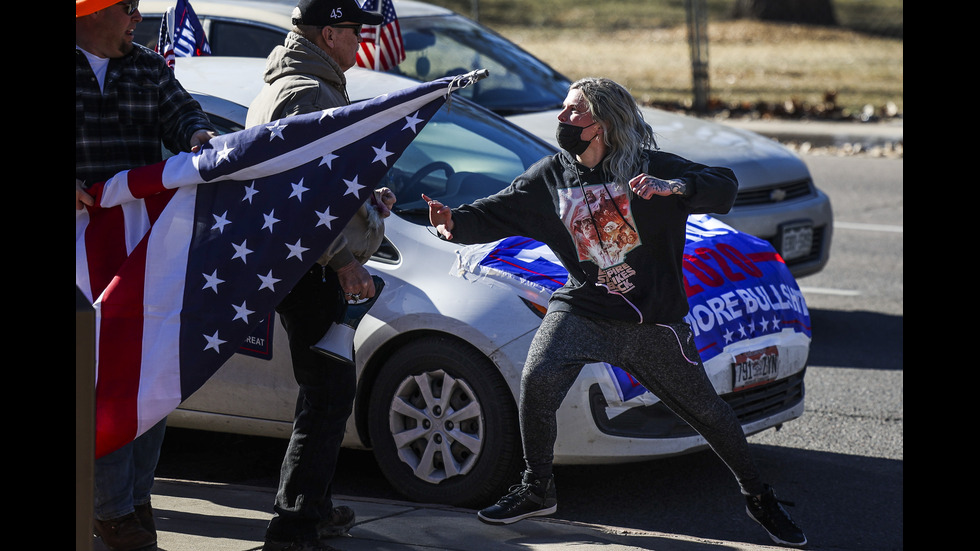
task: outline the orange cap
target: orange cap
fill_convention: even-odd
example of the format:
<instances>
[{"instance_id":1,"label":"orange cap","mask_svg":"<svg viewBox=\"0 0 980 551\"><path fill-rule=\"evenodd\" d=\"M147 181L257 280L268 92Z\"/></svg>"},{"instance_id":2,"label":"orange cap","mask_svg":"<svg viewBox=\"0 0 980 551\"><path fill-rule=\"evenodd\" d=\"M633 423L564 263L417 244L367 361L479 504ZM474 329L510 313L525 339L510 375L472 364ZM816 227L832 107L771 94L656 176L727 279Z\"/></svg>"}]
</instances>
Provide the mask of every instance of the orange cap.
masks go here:
<instances>
[{"instance_id":1,"label":"orange cap","mask_svg":"<svg viewBox=\"0 0 980 551\"><path fill-rule=\"evenodd\" d=\"M120 0L76 0L76 18L88 15L102 9L117 3Z\"/></svg>"}]
</instances>

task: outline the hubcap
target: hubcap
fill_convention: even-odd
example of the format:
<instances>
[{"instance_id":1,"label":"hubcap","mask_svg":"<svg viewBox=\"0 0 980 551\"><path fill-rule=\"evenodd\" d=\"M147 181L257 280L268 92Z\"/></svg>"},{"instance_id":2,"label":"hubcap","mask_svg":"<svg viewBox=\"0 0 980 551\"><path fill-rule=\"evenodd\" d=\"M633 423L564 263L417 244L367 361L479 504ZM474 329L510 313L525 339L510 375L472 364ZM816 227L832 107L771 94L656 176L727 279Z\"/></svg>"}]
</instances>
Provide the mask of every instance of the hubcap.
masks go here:
<instances>
[{"instance_id":1,"label":"hubcap","mask_svg":"<svg viewBox=\"0 0 980 551\"><path fill-rule=\"evenodd\" d=\"M418 478L435 484L452 477L466 474L473 468L481 452L484 441L484 425L481 407L474 392L466 383L440 370L406 378L400 385L393 399L389 414L389 425L399 457L410 466Z\"/></svg>"}]
</instances>

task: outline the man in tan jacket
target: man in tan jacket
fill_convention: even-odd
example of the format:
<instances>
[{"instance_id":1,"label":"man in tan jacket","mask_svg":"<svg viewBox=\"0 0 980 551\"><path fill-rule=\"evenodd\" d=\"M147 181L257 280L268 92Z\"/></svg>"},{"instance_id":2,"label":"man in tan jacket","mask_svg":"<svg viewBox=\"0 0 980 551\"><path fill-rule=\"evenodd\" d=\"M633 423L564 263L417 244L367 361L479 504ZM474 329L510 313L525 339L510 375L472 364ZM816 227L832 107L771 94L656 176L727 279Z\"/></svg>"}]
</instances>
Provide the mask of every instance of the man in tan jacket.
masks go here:
<instances>
[{"instance_id":1,"label":"man in tan jacket","mask_svg":"<svg viewBox=\"0 0 980 551\"><path fill-rule=\"evenodd\" d=\"M264 551L324 550L333 549L322 540L345 533L354 523L354 513L349 507L333 507L330 489L347 420L351 412L356 388L356 368L309 350L344 313L347 302L371 298L376 292L374 283L363 264L376 252L384 236L384 220L396 200L390 189L380 188L363 204L345 229L276 309L288 336L295 378L300 387L292 435L284 458L273 517L267 530ZM362 11L354 0L301 0L293 13L293 28L282 45L275 48L268 57L264 80L267 84L249 107L246 123L249 127L279 119L350 104L344 72L355 64L362 24L380 24L382 16Z\"/></svg>"}]
</instances>

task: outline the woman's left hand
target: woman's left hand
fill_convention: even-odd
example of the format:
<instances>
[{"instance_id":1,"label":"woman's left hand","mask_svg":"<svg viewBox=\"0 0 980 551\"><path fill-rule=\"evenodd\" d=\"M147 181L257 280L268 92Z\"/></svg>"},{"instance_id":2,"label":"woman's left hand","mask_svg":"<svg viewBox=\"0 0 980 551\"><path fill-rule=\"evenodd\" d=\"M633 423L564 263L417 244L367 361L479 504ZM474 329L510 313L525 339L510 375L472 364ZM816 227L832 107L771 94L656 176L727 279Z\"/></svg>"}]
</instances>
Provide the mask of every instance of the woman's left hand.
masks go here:
<instances>
[{"instance_id":1,"label":"woman's left hand","mask_svg":"<svg viewBox=\"0 0 980 551\"><path fill-rule=\"evenodd\" d=\"M664 180L645 174L641 174L630 180L629 185L633 192L642 198L649 199L655 195L660 196L667 196L675 194L683 194L684 183L674 180Z\"/></svg>"}]
</instances>

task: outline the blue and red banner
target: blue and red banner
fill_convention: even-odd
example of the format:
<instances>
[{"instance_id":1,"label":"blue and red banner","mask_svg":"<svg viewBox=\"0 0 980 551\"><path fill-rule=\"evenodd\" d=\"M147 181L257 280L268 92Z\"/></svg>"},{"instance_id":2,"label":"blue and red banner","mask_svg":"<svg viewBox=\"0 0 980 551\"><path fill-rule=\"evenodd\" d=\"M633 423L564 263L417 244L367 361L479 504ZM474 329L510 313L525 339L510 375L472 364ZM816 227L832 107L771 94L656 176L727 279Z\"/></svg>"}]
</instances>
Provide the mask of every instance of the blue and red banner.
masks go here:
<instances>
[{"instance_id":1,"label":"blue and red banner","mask_svg":"<svg viewBox=\"0 0 980 551\"><path fill-rule=\"evenodd\" d=\"M807 339L811 337L810 317L803 295L784 261L767 241L736 230L716 219L706 215L694 215L688 218L683 268L690 310L685 319L692 327L702 360L706 363L747 341L755 339L762 343L768 335L776 342L791 333L802 335ZM539 304L546 305L551 293L566 283L567 272L547 246L537 241L522 237L512 237L490 244L465 247L459 257L460 268L478 275L509 283ZM610 366L609 371L624 402L645 393L645 389L621 369Z\"/></svg>"}]
</instances>

